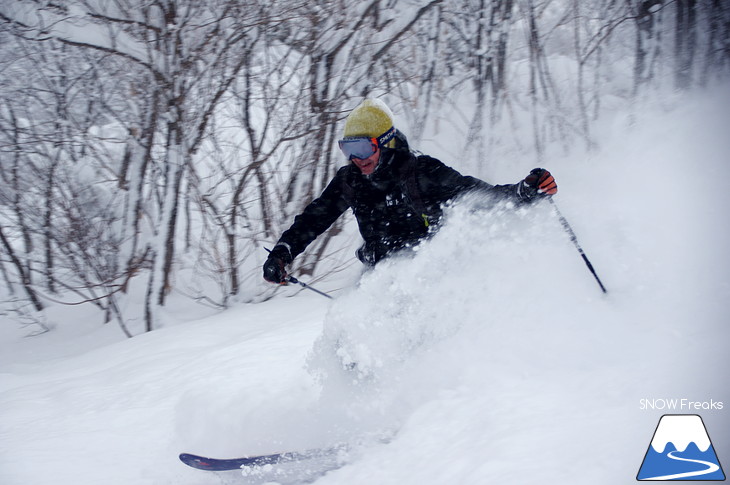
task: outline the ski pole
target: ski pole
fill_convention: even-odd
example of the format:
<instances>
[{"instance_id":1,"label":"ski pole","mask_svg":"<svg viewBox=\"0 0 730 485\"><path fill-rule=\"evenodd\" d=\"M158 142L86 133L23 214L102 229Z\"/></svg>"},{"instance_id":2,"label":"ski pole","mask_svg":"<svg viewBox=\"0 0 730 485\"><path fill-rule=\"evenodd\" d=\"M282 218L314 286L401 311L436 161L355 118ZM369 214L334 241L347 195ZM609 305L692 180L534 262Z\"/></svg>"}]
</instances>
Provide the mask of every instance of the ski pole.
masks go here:
<instances>
[{"instance_id":1,"label":"ski pole","mask_svg":"<svg viewBox=\"0 0 730 485\"><path fill-rule=\"evenodd\" d=\"M312 291L320 295L333 300L333 297L324 292L320 291L305 283L300 281L293 276L287 274L285 278L285 282L290 283L297 284L304 288ZM267 252L271 253L271 250L265 247L264 248Z\"/></svg>"},{"instance_id":2,"label":"ski pole","mask_svg":"<svg viewBox=\"0 0 730 485\"><path fill-rule=\"evenodd\" d=\"M571 240L577 249L583 260L600 287L603 293L607 293L607 291L597 274L591 263L582 248L578 242L577 237L572 228L559 209L552 197L547 198L552 205L564 229L568 234Z\"/></svg>"},{"instance_id":3,"label":"ski pole","mask_svg":"<svg viewBox=\"0 0 730 485\"><path fill-rule=\"evenodd\" d=\"M295 284L297 284L306 289L308 289L320 295L333 300L333 297L324 292L318 290L307 284L300 281L291 275L287 275L286 281Z\"/></svg>"}]
</instances>

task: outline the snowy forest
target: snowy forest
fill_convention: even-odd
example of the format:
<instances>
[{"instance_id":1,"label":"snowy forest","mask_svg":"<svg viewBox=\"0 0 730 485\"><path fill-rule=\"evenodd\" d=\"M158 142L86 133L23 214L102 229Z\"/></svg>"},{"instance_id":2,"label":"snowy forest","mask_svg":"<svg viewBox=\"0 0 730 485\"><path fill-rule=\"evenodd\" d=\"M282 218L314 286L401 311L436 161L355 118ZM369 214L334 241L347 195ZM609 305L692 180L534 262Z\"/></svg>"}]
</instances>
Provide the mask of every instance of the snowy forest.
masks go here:
<instances>
[{"instance_id":1,"label":"snowy forest","mask_svg":"<svg viewBox=\"0 0 730 485\"><path fill-rule=\"evenodd\" d=\"M414 148L429 140L446 144L473 174L487 177L508 161L505 144L533 166L550 165L551 158L577 150L595 151L605 112L641 110L642 103L726 83L730 74L730 3L720 0L411 0L325 1L271 0L4 0L0 6L0 285L0 316L45 331L49 305L83 305L98 308L99 323L114 322L130 337L159 328L159 315L173 293L221 310L236 303L269 300L276 291L262 282L260 267L266 252L299 211L320 192L344 160L336 148L345 115L365 97L380 97L391 106ZM319 278L352 263L352 229L346 216L297 260L296 274Z\"/></svg>"}]
</instances>

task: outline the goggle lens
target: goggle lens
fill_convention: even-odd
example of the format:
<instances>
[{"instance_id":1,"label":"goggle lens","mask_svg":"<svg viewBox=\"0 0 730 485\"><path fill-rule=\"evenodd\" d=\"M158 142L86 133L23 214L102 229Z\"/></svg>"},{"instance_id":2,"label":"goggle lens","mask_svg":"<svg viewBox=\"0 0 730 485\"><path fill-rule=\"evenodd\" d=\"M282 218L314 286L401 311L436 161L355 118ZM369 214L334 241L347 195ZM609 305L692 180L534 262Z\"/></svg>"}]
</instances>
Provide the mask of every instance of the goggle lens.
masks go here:
<instances>
[{"instance_id":1,"label":"goggle lens","mask_svg":"<svg viewBox=\"0 0 730 485\"><path fill-rule=\"evenodd\" d=\"M366 159L373 155L378 150L378 145L375 138L359 137L361 138L353 138L340 140L338 143L340 148L349 161L354 158L361 159Z\"/></svg>"}]
</instances>

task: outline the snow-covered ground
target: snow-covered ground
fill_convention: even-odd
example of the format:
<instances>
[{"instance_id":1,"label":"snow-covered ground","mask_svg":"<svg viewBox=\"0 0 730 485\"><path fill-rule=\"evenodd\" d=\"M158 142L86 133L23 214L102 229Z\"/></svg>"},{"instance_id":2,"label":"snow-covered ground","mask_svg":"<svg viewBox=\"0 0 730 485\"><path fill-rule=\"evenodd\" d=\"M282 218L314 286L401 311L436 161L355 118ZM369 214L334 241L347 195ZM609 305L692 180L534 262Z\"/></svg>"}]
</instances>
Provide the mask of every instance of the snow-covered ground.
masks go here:
<instances>
[{"instance_id":1,"label":"snow-covered ground","mask_svg":"<svg viewBox=\"0 0 730 485\"><path fill-rule=\"evenodd\" d=\"M0 342L0 483L4 485L136 485L292 482L292 476L217 474L187 468L176 459L180 451L226 457L354 442L341 456L342 466L317 479L317 484L628 484L634 481L661 414L700 413L722 465L730 465L729 309L730 303L729 153L730 95L716 94L692 98L671 111L643 111L630 128L622 118L604 130L599 151L558 157L545 164L556 175L561 191L555 199L610 292L604 297L547 203L529 210L479 209L479 200L471 199L454 208L444 229L409 260L393 260L360 277L351 273L349 289L336 291L333 303L310 292L284 289L290 296L255 305L241 305L217 315L197 316L188 308L170 309L166 328L128 340L113 326L70 324L71 314L60 315L56 330L40 336L20 339L5 321ZM642 409L663 399L722 404L723 409ZM489 180L507 184L525 175L521 169L508 180Z\"/></svg>"}]
</instances>

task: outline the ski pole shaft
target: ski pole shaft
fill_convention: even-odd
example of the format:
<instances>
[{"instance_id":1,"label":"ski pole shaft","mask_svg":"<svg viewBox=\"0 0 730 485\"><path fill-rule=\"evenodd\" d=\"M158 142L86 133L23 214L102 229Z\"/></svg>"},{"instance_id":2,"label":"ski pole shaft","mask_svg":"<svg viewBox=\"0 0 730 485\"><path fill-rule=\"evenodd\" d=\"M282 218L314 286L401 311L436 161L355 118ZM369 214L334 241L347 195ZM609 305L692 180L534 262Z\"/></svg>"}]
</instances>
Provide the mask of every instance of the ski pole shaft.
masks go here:
<instances>
[{"instance_id":1,"label":"ski pole shaft","mask_svg":"<svg viewBox=\"0 0 730 485\"><path fill-rule=\"evenodd\" d=\"M587 256L578 241L575 233L565 217L561 213L552 197L547 198L552 205L561 224L575 246L586 265L600 287L603 293L607 293L607 290L601 281Z\"/></svg>"},{"instance_id":2,"label":"ski pole shaft","mask_svg":"<svg viewBox=\"0 0 730 485\"><path fill-rule=\"evenodd\" d=\"M292 284L297 284L304 288L312 291L320 295L333 300L333 297L326 293L316 289L309 285L300 281L294 277L289 274L286 278L287 282L294 283Z\"/></svg>"}]
</instances>

